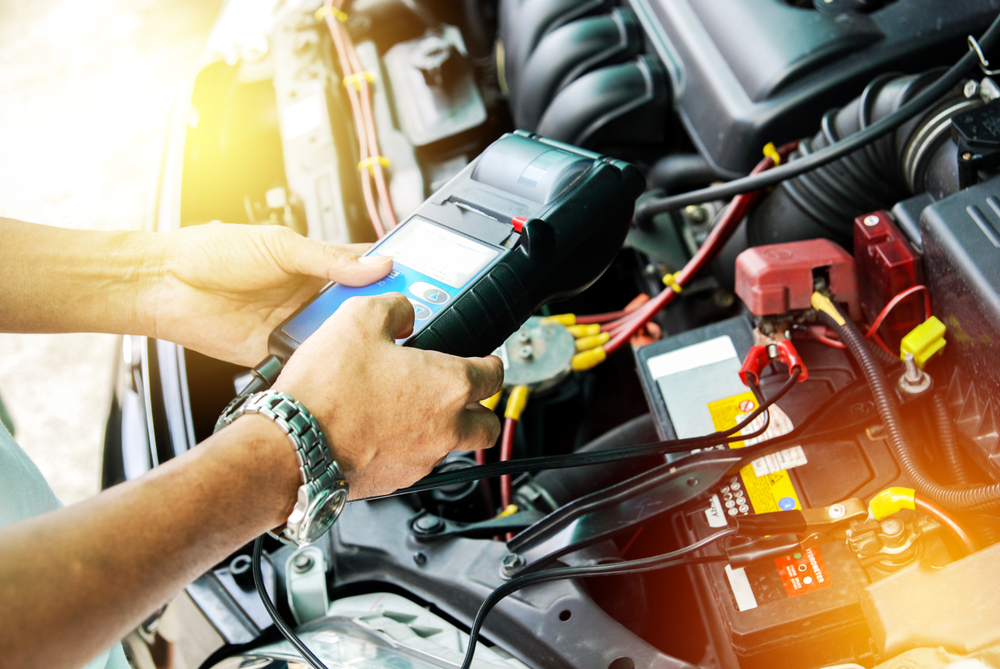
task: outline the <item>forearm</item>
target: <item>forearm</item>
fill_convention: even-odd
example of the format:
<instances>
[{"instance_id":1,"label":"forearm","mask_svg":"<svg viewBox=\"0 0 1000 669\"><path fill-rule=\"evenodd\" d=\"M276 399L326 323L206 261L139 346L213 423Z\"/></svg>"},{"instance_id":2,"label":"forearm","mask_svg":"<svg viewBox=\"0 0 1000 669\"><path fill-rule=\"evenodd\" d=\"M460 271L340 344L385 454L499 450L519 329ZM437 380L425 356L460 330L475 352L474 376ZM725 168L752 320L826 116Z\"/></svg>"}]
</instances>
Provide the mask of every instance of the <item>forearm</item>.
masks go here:
<instances>
[{"instance_id":1,"label":"forearm","mask_svg":"<svg viewBox=\"0 0 1000 669\"><path fill-rule=\"evenodd\" d=\"M8 332L97 332L151 334L154 328L149 296L158 279L162 254L158 236L149 233L80 231L33 224L0 218L0 330Z\"/></svg>"},{"instance_id":2,"label":"forearm","mask_svg":"<svg viewBox=\"0 0 1000 669\"><path fill-rule=\"evenodd\" d=\"M269 419L247 415L187 454L169 462L140 479L119 485L85 502L0 530L0 656L8 666L77 667L117 641L188 583L255 536L284 522L291 510L300 478L292 444Z\"/></svg>"}]
</instances>

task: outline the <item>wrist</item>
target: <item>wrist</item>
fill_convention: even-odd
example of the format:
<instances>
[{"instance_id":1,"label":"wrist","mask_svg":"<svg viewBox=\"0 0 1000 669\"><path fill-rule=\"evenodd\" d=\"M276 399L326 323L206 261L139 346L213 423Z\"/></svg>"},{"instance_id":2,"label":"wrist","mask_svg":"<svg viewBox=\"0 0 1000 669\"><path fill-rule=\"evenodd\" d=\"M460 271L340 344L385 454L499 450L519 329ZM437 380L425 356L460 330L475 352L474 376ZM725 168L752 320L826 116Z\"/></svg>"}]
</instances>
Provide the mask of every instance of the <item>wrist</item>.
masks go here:
<instances>
[{"instance_id":1,"label":"wrist","mask_svg":"<svg viewBox=\"0 0 1000 669\"><path fill-rule=\"evenodd\" d=\"M156 314L166 276L167 256L168 256L166 234L143 232L122 233L121 246L132 263L132 270L123 276L120 284L123 291L120 301L122 309L122 318L126 326L123 332L153 337L157 337Z\"/></svg>"},{"instance_id":2,"label":"wrist","mask_svg":"<svg viewBox=\"0 0 1000 669\"><path fill-rule=\"evenodd\" d=\"M282 531L282 536L300 545L312 543L320 538L335 522L348 498L349 487L337 462L333 459L325 437L317 421L306 407L290 396L279 391L271 390L251 394L237 399L223 412L216 429L229 425L248 414L261 416L272 422L287 437L295 456L301 483L297 491L295 503Z\"/></svg>"},{"instance_id":3,"label":"wrist","mask_svg":"<svg viewBox=\"0 0 1000 669\"><path fill-rule=\"evenodd\" d=\"M264 520L262 529L267 530L284 525L294 507L301 482L299 467L294 448L287 436L273 421L261 415L245 414L236 420L220 434L229 437L228 441L233 447L233 456L238 459L242 474L260 505L260 512Z\"/></svg>"}]
</instances>

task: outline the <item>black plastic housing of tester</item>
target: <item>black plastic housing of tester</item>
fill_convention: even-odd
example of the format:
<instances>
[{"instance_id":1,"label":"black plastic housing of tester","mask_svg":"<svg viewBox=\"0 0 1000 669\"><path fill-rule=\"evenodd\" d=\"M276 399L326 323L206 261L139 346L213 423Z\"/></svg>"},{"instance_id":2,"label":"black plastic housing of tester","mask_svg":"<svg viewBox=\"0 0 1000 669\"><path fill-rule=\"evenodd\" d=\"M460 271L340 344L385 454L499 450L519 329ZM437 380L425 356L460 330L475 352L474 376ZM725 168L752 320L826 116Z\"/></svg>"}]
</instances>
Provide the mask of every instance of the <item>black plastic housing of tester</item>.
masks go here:
<instances>
[{"instance_id":1,"label":"black plastic housing of tester","mask_svg":"<svg viewBox=\"0 0 1000 669\"><path fill-rule=\"evenodd\" d=\"M577 294L597 280L609 266L626 239L636 199L646 186L643 176L634 165L521 131L502 136L401 223L393 233L417 218L437 225L498 251L496 258L480 276L458 293L403 344L465 357L486 355L497 348L543 304ZM297 311L269 336L269 351L284 362L304 339L301 326L293 338L296 320L319 295ZM392 237L392 232L368 252L375 252Z\"/></svg>"}]
</instances>

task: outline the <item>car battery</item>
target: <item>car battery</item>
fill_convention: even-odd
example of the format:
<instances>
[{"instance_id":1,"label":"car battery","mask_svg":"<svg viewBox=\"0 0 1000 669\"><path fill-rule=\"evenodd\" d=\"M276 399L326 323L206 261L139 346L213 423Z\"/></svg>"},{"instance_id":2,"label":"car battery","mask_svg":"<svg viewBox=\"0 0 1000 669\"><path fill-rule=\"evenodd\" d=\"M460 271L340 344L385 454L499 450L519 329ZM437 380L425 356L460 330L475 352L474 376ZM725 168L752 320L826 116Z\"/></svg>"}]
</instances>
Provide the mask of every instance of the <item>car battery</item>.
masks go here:
<instances>
[{"instance_id":1,"label":"car battery","mask_svg":"<svg viewBox=\"0 0 1000 669\"><path fill-rule=\"evenodd\" d=\"M885 442L866 429L877 421L864 382L858 380L844 352L812 341L795 342L810 374L806 381L795 385L771 410L771 425L762 439L797 431L792 447L752 463L714 490L710 498L675 515L669 525L676 545L687 545L726 527L728 517L831 505L852 497L866 499L883 488L899 484L899 469ZM685 617L700 620L711 657L685 658L705 664L746 669L785 667L813 667L871 659L870 636L858 599L858 592L870 583L868 574L844 541L829 543L736 570L724 562L689 567L695 596L680 606L692 607ZM637 350L637 358L644 389L659 430L664 439L691 437L729 428L756 407L756 400L739 379L737 371L754 342L752 324L748 317L739 317L671 337ZM761 388L767 397L789 377L786 368L771 366L761 374ZM650 581L653 592L677 591L677 584L657 587L654 579L678 579L678 575L658 574Z\"/></svg>"}]
</instances>

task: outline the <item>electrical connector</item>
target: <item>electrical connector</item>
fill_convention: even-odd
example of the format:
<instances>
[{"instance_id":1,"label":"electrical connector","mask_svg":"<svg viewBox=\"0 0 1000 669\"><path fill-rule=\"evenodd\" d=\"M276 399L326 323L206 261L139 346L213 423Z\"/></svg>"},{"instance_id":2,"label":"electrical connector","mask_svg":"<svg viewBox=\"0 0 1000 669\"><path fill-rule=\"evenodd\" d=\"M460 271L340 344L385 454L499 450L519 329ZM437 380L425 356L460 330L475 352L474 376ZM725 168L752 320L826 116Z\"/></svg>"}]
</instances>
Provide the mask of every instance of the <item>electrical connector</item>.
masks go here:
<instances>
[{"instance_id":1,"label":"electrical connector","mask_svg":"<svg viewBox=\"0 0 1000 669\"><path fill-rule=\"evenodd\" d=\"M481 400L480 404L490 410L494 412L497 407L502 396L503 391L501 390L495 394L487 399Z\"/></svg>"},{"instance_id":2,"label":"electrical connector","mask_svg":"<svg viewBox=\"0 0 1000 669\"><path fill-rule=\"evenodd\" d=\"M900 358L905 359L907 353L912 354L917 366L922 370L930 359L941 352L947 343L944 337L947 327L937 318L932 316L908 333L902 340L900 348Z\"/></svg>"},{"instance_id":3,"label":"electrical connector","mask_svg":"<svg viewBox=\"0 0 1000 669\"><path fill-rule=\"evenodd\" d=\"M575 345L577 351L585 351L602 346L610 340L610 333L606 332L584 337L582 337L576 340Z\"/></svg>"},{"instance_id":4,"label":"electrical connector","mask_svg":"<svg viewBox=\"0 0 1000 669\"><path fill-rule=\"evenodd\" d=\"M895 514L904 509L915 510L915 489L900 487L893 487L884 490L875 495L869 502L869 517L875 520L880 520Z\"/></svg>"},{"instance_id":5,"label":"electrical connector","mask_svg":"<svg viewBox=\"0 0 1000 669\"><path fill-rule=\"evenodd\" d=\"M530 391L527 386L520 385L514 387L510 392L504 414L506 418L519 421L527 403Z\"/></svg>"},{"instance_id":6,"label":"electrical connector","mask_svg":"<svg viewBox=\"0 0 1000 669\"><path fill-rule=\"evenodd\" d=\"M589 370L602 362L606 359L607 355L603 347L599 347L581 352L573 356L572 361L572 366L573 370L579 372Z\"/></svg>"},{"instance_id":7,"label":"electrical connector","mask_svg":"<svg viewBox=\"0 0 1000 669\"><path fill-rule=\"evenodd\" d=\"M593 324L583 324L570 326L567 328L572 335L577 338L592 336L600 334L601 330L601 326L598 322Z\"/></svg>"},{"instance_id":8,"label":"electrical connector","mask_svg":"<svg viewBox=\"0 0 1000 669\"><path fill-rule=\"evenodd\" d=\"M567 327L576 325L576 315L571 313L554 315L543 318L543 322L558 323Z\"/></svg>"}]
</instances>

